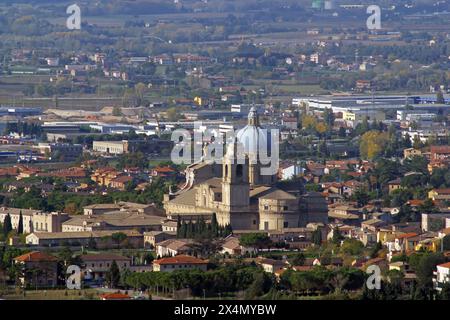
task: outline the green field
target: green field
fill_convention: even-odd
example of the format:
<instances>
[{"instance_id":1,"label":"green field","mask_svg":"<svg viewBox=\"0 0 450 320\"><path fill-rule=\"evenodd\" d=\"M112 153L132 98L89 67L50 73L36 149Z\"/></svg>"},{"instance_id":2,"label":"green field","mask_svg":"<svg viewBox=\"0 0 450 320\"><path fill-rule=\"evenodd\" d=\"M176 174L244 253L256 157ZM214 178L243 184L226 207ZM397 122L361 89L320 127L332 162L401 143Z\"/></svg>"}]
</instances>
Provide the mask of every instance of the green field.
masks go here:
<instances>
[{"instance_id":1,"label":"green field","mask_svg":"<svg viewBox=\"0 0 450 320\"><path fill-rule=\"evenodd\" d=\"M6 292L1 292L0 298L7 300L89 300L98 299L100 292L94 289L74 290L61 290L28 290L24 293L19 290L9 290Z\"/></svg>"}]
</instances>

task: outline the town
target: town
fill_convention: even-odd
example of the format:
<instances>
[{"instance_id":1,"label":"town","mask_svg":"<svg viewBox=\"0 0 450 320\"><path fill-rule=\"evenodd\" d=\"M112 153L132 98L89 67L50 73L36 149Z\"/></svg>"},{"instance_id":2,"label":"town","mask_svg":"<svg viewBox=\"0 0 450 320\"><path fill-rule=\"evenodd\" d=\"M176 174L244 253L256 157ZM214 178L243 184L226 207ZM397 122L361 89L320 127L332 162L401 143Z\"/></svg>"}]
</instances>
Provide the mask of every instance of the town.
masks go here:
<instances>
[{"instance_id":1,"label":"town","mask_svg":"<svg viewBox=\"0 0 450 320\"><path fill-rule=\"evenodd\" d=\"M450 300L450 64L449 2L406 4L395 0L382 5L382 30L366 29L366 4L330 0L265 2L252 1L152 1L96 1L78 1L82 13L81 30L66 30L65 24L67 2L25 1L26 5L0 4L0 280L0 299L10 300ZM276 165L274 173L261 160L262 146ZM190 151L174 159L174 150L181 146ZM219 145L223 152L217 161L209 161ZM180 141L177 132L189 133L193 139Z\"/></svg>"}]
</instances>

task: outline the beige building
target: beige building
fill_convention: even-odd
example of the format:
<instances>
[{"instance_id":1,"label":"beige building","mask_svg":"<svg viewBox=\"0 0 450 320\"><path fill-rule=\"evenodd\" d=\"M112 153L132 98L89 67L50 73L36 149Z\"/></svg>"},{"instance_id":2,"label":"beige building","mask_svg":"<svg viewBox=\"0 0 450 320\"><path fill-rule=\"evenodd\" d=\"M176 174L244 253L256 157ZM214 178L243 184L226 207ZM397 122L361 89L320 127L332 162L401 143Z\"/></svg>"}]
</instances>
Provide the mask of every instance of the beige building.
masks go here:
<instances>
[{"instance_id":1,"label":"beige building","mask_svg":"<svg viewBox=\"0 0 450 320\"><path fill-rule=\"evenodd\" d=\"M53 232L55 233L42 232L32 233L26 237L26 244L37 246L56 246L90 246L92 241L94 241L97 248L101 249L116 248L125 244L118 244L112 239L112 235L119 232L117 231L95 231L91 232ZM143 238L142 234L135 230L121 230L120 233L123 233L127 236L125 240L127 247L140 248L143 246Z\"/></svg>"},{"instance_id":2,"label":"beige building","mask_svg":"<svg viewBox=\"0 0 450 320\"><path fill-rule=\"evenodd\" d=\"M20 219L20 215L22 212L23 227L24 233L41 232L58 232L62 231L62 223L69 219L69 215L65 213L55 212L49 213L38 210L2 207L0 210L0 221L3 225L4 220L9 213L13 229L17 230Z\"/></svg>"},{"instance_id":3,"label":"beige building","mask_svg":"<svg viewBox=\"0 0 450 320\"><path fill-rule=\"evenodd\" d=\"M23 287L39 288L57 287L58 269L58 261L56 257L38 251L34 251L14 258L14 262L22 271L19 275L19 281ZM33 270L40 270L37 273Z\"/></svg>"},{"instance_id":4,"label":"beige building","mask_svg":"<svg viewBox=\"0 0 450 320\"><path fill-rule=\"evenodd\" d=\"M410 159L416 156L421 156L422 154L421 150L413 148L407 148L403 150L404 158L405 159Z\"/></svg>"},{"instance_id":5,"label":"beige building","mask_svg":"<svg viewBox=\"0 0 450 320\"><path fill-rule=\"evenodd\" d=\"M161 230L161 225L163 222L163 217L141 213L116 211L98 215L87 215L73 216L62 224L62 232L81 232L101 230L121 230L132 229L139 230L140 232L156 230Z\"/></svg>"},{"instance_id":6,"label":"beige building","mask_svg":"<svg viewBox=\"0 0 450 320\"><path fill-rule=\"evenodd\" d=\"M82 262L82 272L84 280L104 280L104 279L109 271L113 261L115 261L120 271L122 271L129 268L131 264L131 258L123 256L112 254L87 254L79 256Z\"/></svg>"},{"instance_id":7,"label":"beige building","mask_svg":"<svg viewBox=\"0 0 450 320\"><path fill-rule=\"evenodd\" d=\"M176 232L153 231L152 231L148 232L144 232L144 247L149 248L147 247L151 247L155 248L157 244L166 240L171 239L175 239L176 237Z\"/></svg>"},{"instance_id":8,"label":"beige building","mask_svg":"<svg viewBox=\"0 0 450 320\"><path fill-rule=\"evenodd\" d=\"M261 175L261 165L255 159L258 155L258 146L268 139L260 127L256 110L252 108L249 114L248 125L237 134L237 143L229 144L221 165L209 164L203 161L187 168L186 174L187 180L185 185L178 193L165 195L164 200L164 206L167 216L172 219L179 217L184 220L186 216L200 215L210 217L215 214L220 225L224 226L229 224L235 230L264 230L301 227L310 222L327 222L327 209L325 204L322 211L318 210L310 213L300 209L301 198L274 187L277 177L277 172L272 175ZM307 210L314 208L306 205L302 207Z\"/></svg>"},{"instance_id":9,"label":"beige building","mask_svg":"<svg viewBox=\"0 0 450 320\"><path fill-rule=\"evenodd\" d=\"M434 201L449 201L450 199L450 188L444 188L440 189L434 189L428 192L428 198Z\"/></svg>"},{"instance_id":10,"label":"beige building","mask_svg":"<svg viewBox=\"0 0 450 320\"><path fill-rule=\"evenodd\" d=\"M281 230L286 228L299 226L299 199L296 197L282 190L272 190L259 198L260 225L258 229L267 231L270 230Z\"/></svg>"},{"instance_id":11,"label":"beige building","mask_svg":"<svg viewBox=\"0 0 450 320\"><path fill-rule=\"evenodd\" d=\"M122 141L94 141L93 144L93 151L102 153L107 154L124 154L129 152L129 145L128 141L124 140Z\"/></svg>"},{"instance_id":12,"label":"beige building","mask_svg":"<svg viewBox=\"0 0 450 320\"><path fill-rule=\"evenodd\" d=\"M192 239L177 239L173 238L157 243L156 246L156 253L158 257L174 256L182 254L190 254L194 249L190 246L194 243Z\"/></svg>"},{"instance_id":13,"label":"beige building","mask_svg":"<svg viewBox=\"0 0 450 320\"><path fill-rule=\"evenodd\" d=\"M157 208L152 204L144 204L119 201L121 202L114 203L98 204L94 204L87 206L83 207L83 211L84 215L97 215L112 212L119 212L117 211L125 212L129 212L142 213L156 215L164 216L162 210Z\"/></svg>"},{"instance_id":14,"label":"beige building","mask_svg":"<svg viewBox=\"0 0 450 320\"><path fill-rule=\"evenodd\" d=\"M179 255L174 257L169 257L156 260L153 263L153 271L160 272L170 272L178 270L199 269L206 272L208 262L197 258L185 255Z\"/></svg>"}]
</instances>

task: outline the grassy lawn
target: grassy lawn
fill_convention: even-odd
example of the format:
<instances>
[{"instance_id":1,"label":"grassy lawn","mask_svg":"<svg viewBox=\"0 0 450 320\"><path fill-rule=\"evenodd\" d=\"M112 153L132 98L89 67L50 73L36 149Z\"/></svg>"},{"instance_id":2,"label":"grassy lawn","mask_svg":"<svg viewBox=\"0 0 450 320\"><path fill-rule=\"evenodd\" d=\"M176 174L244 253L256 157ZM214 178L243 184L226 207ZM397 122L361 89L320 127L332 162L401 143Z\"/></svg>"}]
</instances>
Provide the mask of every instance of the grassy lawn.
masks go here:
<instances>
[{"instance_id":1,"label":"grassy lawn","mask_svg":"<svg viewBox=\"0 0 450 320\"><path fill-rule=\"evenodd\" d=\"M2 295L1 298L7 300L87 300L98 299L99 293L96 289L72 290L61 290L27 290L24 296L22 292L12 290L7 293Z\"/></svg>"}]
</instances>

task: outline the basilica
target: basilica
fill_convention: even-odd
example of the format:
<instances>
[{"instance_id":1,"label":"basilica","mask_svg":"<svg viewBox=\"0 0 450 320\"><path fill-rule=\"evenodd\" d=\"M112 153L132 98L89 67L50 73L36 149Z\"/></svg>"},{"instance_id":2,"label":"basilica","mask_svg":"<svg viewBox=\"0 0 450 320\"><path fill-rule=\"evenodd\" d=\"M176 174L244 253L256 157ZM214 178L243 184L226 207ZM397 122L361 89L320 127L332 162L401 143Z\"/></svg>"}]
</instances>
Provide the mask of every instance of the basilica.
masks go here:
<instances>
[{"instance_id":1,"label":"basilica","mask_svg":"<svg viewBox=\"0 0 450 320\"><path fill-rule=\"evenodd\" d=\"M221 164L207 162L203 160L188 166L186 170L186 184L178 192L165 195L164 200L164 207L169 218L179 217L185 220L194 218L199 216L210 217L215 213L219 224L224 225L230 224L233 230L257 230L270 231L291 228L305 227L309 223L327 223L327 209L326 202L320 194L314 193L300 195L287 192L277 187L277 174L269 175L261 174L262 165L258 160L258 147L264 144L270 144L270 138L260 126L256 108L251 108L248 118L248 124L236 134L236 143L227 144L226 152ZM238 153L243 149L244 155ZM238 148L239 143L242 148Z\"/></svg>"}]
</instances>

